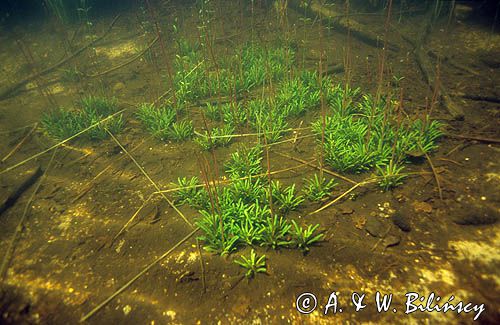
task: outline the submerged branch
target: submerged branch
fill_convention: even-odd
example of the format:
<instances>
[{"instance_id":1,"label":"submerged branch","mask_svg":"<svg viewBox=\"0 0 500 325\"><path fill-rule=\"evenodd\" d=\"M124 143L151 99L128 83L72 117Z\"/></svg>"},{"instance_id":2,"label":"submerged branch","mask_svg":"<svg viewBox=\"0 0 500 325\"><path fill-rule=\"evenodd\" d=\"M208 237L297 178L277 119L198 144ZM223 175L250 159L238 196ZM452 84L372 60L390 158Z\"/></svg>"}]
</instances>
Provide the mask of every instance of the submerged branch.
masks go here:
<instances>
[{"instance_id":1,"label":"submerged branch","mask_svg":"<svg viewBox=\"0 0 500 325\"><path fill-rule=\"evenodd\" d=\"M319 16L331 23L334 26L342 30L350 30L351 35L357 38L361 41L369 45L382 48L384 46L384 42L383 38L373 32L366 26L350 18L351 15L344 15L340 14L333 9L325 6L320 3L320 1L314 0L309 1L304 8L302 0L289 0L289 6L299 12L304 12L309 15L314 16ZM388 49L397 51L400 49L397 45L387 42Z\"/></svg>"},{"instance_id":2,"label":"submerged branch","mask_svg":"<svg viewBox=\"0 0 500 325\"><path fill-rule=\"evenodd\" d=\"M101 40L108 35L111 30L120 16L116 16L103 34L87 44L67 57L63 59L55 64L43 70L31 75L12 85L0 90L0 100L4 100L12 95L22 87L36 79L49 73L50 73L68 62Z\"/></svg>"}]
</instances>

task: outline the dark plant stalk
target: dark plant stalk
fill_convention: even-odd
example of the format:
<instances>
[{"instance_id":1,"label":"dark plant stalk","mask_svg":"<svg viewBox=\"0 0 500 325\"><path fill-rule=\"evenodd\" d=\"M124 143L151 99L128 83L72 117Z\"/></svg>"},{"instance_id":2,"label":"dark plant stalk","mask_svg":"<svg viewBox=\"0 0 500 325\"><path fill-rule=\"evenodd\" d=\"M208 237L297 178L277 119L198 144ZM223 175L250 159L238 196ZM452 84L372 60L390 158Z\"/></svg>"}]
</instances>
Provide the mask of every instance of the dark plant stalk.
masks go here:
<instances>
[{"instance_id":1,"label":"dark plant stalk","mask_svg":"<svg viewBox=\"0 0 500 325\"><path fill-rule=\"evenodd\" d=\"M221 96L220 75L218 63L215 57L212 46L212 40L208 26L204 26L207 28L204 28L207 47L214 63L216 71L217 82L218 86L218 90L219 104L221 101ZM211 145L211 152L212 156L215 166L214 165L215 171L215 181L217 182L219 179L219 170L217 162L217 158L215 152L215 147ZM205 126L207 130L207 134L209 137L211 143L213 140L210 133L206 120L203 113L203 118ZM216 190L215 194L216 200L218 205L218 193ZM220 105L218 105L219 111L220 113ZM210 24L211 27L214 24ZM221 224L222 226L222 219ZM205 24L205 22L202 23Z\"/></svg>"},{"instance_id":2,"label":"dark plant stalk","mask_svg":"<svg viewBox=\"0 0 500 325\"><path fill-rule=\"evenodd\" d=\"M404 88L400 87L400 95L399 104L397 110L397 126L395 131L394 140L392 147L392 154L391 163L396 157L396 145L398 141L399 136L399 132L402 126L402 121L403 101L403 89ZM398 158L397 156L398 160L399 162L399 156Z\"/></svg>"},{"instance_id":3,"label":"dark plant stalk","mask_svg":"<svg viewBox=\"0 0 500 325\"><path fill-rule=\"evenodd\" d=\"M368 60L368 56L365 61L366 65L366 72L368 79L367 77L368 81L368 84L371 84L372 82L372 72L370 68L370 66Z\"/></svg>"},{"instance_id":4,"label":"dark plant stalk","mask_svg":"<svg viewBox=\"0 0 500 325\"><path fill-rule=\"evenodd\" d=\"M225 242L223 216L223 212L221 209L218 195L217 184L217 179L212 177L213 181L213 195L214 199L217 209L219 217L220 228L221 234L221 238L224 246ZM208 170L207 171L207 175L211 175L212 174L211 170L211 166L205 156L205 163ZM214 167L217 169L217 166Z\"/></svg>"},{"instance_id":5,"label":"dark plant stalk","mask_svg":"<svg viewBox=\"0 0 500 325\"><path fill-rule=\"evenodd\" d=\"M368 151L368 144L370 140L373 123L373 119L376 113L376 108L380 103L381 98L382 94L382 88L384 80L384 76L386 55L387 49L389 24L391 16L392 6L392 0L388 0L387 14L385 23L384 40L384 46L382 50L382 56L380 61L379 70L379 78L378 82L375 102L373 104L372 110L369 123L367 135L367 140L365 143L365 147ZM386 116L387 102L384 108L384 121ZM386 100L390 103L390 97Z\"/></svg>"},{"instance_id":6,"label":"dark plant stalk","mask_svg":"<svg viewBox=\"0 0 500 325\"><path fill-rule=\"evenodd\" d=\"M221 91L220 70L218 62L215 57L213 49L213 39L215 39L215 33L210 30L210 28L213 28L213 24L211 22L209 25L205 25L205 21L202 21L203 25L204 25L206 45L209 53L214 64L216 72L217 84L217 94L220 104L222 96ZM220 109L219 108L219 113L221 113Z\"/></svg>"},{"instance_id":7,"label":"dark plant stalk","mask_svg":"<svg viewBox=\"0 0 500 325\"><path fill-rule=\"evenodd\" d=\"M202 109L201 113L203 122L206 129L211 151L212 156L216 164L215 148L214 144L214 140L212 137L210 129L208 126L208 124L204 113ZM216 168L217 172L216 171L217 175L216 176L218 180L218 168Z\"/></svg>"},{"instance_id":8,"label":"dark plant stalk","mask_svg":"<svg viewBox=\"0 0 500 325\"><path fill-rule=\"evenodd\" d=\"M435 82L431 101L429 109L427 113L427 117L431 115L437 102L440 97L439 88L440 90L440 65L441 59L438 55L437 65L436 63L436 69Z\"/></svg>"},{"instance_id":9,"label":"dark plant stalk","mask_svg":"<svg viewBox=\"0 0 500 325\"><path fill-rule=\"evenodd\" d=\"M352 69L351 62L351 53L350 55L351 49L351 30L348 26L347 31L347 38L346 51L344 60L345 74L345 78L344 91L346 94L350 84L351 78ZM341 111L343 117L345 115L346 103L347 97L343 96ZM349 19L350 7L350 2L351 1L347 0L345 4L345 10L347 19Z\"/></svg>"},{"instance_id":10,"label":"dark plant stalk","mask_svg":"<svg viewBox=\"0 0 500 325\"><path fill-rule=\"evenodd\" d=\"M391 17L392 5L392 0L388 0L387 16L386 17L384 35L384 46L382 50L382 56L380 66L379 74L378 87L376 97L376 103L378 103L380 99L381 95L384 76L385 64L388 41L388 37L389 25Z\"/></svg>"},{"instance_id":11,"label":"dark plant stalk","mask_svg":"<svg viewBox=\"0 0 500 325\"><path fill-rule=\"evenodd\" d=\"M210 181L208 175L208 173L206 163L206 159L203 155L203 161L202 163L201 158L197 160L200 168L200 170L204 184L206 190L210 201L210 206L212 214L215 214L216 210L215 199L214 201L212 190L211 192Z\"/></svg>"},{"instance_id":12,"label":"dark plant stalk","mask_svg":"<svg viewBox=\"0 0 500 325\"><path fill-rule=\"evenodd\" d=\"M267 138L264 135L264 141L266 152L267 172L269 191L269 205L271 213L271 216L274 215L273 210L274 212L273 205L273 200L271 172L270 160L269 151L269 147L267 142Z\"/></svg>"},{"instance_id":13,"label":"dark plant stalk","mask_svg":"<svg viewBox=\"0 0 500 325\"><path fill-rule=\"evenodd\" d=\"M321 148L319 151L320 157L319 161L320 173L320 179L323 179L324 157L323 150L325 142L326 115L325 98L323 83L323 55L324 51L323 46L323 33L322 20L320 15L319 19L320 41L320 45L321 49L320 50L318 82L320 87L320 94L321 116L322 120L321 141Z\"/></svg>"},{"instance_id":14,"label":"dark plant stalk","mask_svg":"<svg viewBox=\"0 0 500 325\"><path fill-rule=\"evenodd\" d=\"M290 38L290 29L288 25L288 5L285 3L280 3L280 19L281 27L285 36L286 46L290 45L289 44ZM290 51L286 51L285 55L285 59L287 63L287 66L291 66L291 64ZM288 71L289 77L291 77L292 72L292 68ZM284 10L284 13L281 12L281 10ZM284 1L279 1L282 2L286 2Z\"/></svg>"},{"instance_id":15,"label":"dark plant stalk","mask_svg":"<svg viewBox=\"0 0 500 325\"><path fill-rule=\"evenodd\" d=\"M145 0L152 20L153 20L157 34L164 59L166 64L169 83L169 87L172 89L173 97L173 105L176 106L177 102L176 89L175 91L172 69L166 48L165 41L159 25L158 18L155 8L151 5L149 0Z\"/></svg>"},{"instance_id":16,"label":"dark plant stalk","mask_svg":"<svg viewBox=\"0 0 500 325\"><path fill-rule=\"evenodd\" d=\"M215 195L216 202L220 209L218 193L217 189L220 178L219 177L219 169L217 161L217 158L215 154L215 149L216 148L212 147L211 153L213 160L215 172L214 179Z\"/></svg>"},{"instance_id":17,"label":"dark plant stalk","mask_svg":"<svg viewBox=\"0 0 500 325\"><path fill-rule=\"evenodd\" d=\"M231 78L230 77L231 87L231 93L229 94L230 98L230 103L229 108L231 112L233 120L236 117L237 101L236 79L236 78L233 74Z\"/></svg>"},{"instance_id":18,"label":"dark plant stalk","mask_svg":"<svg viewBox=\"0 0 500 325\"><path fill-rule=\"evenodd\" d=\"M251 32L251 41L253 44L254 40L254 1L251 1Z\"/></svg>"}]
</instances>

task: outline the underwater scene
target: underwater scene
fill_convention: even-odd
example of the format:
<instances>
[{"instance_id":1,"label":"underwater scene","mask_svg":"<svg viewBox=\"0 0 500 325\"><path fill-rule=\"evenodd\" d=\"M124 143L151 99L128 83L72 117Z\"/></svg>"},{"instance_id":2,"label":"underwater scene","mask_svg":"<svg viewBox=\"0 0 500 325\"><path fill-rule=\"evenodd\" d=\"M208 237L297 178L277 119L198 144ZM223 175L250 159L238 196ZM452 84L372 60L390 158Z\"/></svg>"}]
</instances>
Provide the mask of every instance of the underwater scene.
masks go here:
<instances>
[{"instance_id":1,"label":"underwater scene","mask_svg":"<svg viewBox=\"0 0 500 325\"><path fill-rule=\"evenodd\" d=\"M0 324L500 324L500 0L420 0L2 0L0 10Z\"/></svg>"}]
</instances>

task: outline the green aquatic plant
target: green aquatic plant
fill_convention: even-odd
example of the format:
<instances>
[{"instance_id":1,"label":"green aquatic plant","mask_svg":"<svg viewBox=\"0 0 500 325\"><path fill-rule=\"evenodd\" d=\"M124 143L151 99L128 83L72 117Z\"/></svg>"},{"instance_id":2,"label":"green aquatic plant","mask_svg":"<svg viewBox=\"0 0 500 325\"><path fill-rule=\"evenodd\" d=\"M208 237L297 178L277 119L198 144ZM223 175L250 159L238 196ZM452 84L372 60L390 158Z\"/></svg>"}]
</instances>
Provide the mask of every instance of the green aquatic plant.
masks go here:
<instances>
[{"instance_id":1,"label":"green aquatic plant","mask_svg":"<svg viewBox=\"0 0 500 325\"><path fill-rule=\"evenodd\" d=\"M76 66L74 67L70 67L66 69L60 69L61 73L61 80L67 82L77 82L81 80L84 75Z\"/></svg>"},{"instance_id":2,"label":"green aquatic plant","mask_svg":"<svg viewBox=\"0 0 500 325\"><path fill-rule=\"evenodd\" d=\"M274 143L279 141L286 132L288 125L286 121L284 116L271 113L273 112L266 112L263 110L261 110L255 114L251 120L251 124L254 129L263 136L268 143Z\"/></svg>"},{"instance_id":3,"label":"green aquatic plant","mask_svg":"<svg viewBox=\"0 0 500 325\"><path fill-rule=\"evenodd\" d=\"M410 137L410 141L414 143L414 145L408 149L413 150L420 150L424 153L428 153L437 149L437 141L443 134L442 130L444 125L438 121L434 120L430 121L429 117L427 115L424 121L419 119L414 122L411 129Z\"/></svg>"},{"instance_id":4,"label":"green aquatic plant","mask_svg":"<svg viewBox=\"0 0 500 325\"><path fill-rule=\"evenodd\" d=\"M199 42L191 43L187 40L184 38L178 38L176 41L178 56L182 58L187 58L189 61L194 62L198 61L200 57L199 50L200 50L200 46Z\"/></svg>"},{"instance_id":5,"label":"green aquatic plant","mask_svg":"<svg viewBox=\"0 0 500 325\"><path fill-rule=\"evenodd\" d=\"M216 147L227 146L231 141L233 137L234 127L227 124L222 127L216 127L211 129L210 134L206 131L202 134L197 134L198 136L194 141L199 144L204 150L209 150Z\"/></svg>"},{"instance_id":6,"label":"green aquatic plant","mask_svg":"<svg viewBox=\"0 0 500 325\"><path fill-rule=\"evenodd\" d=\"M351 88L338 85L330 89L329 98L332 111L324 120L320 119L312 123L312 129L322 147L325 161L333 168L341 172L360 173L376 168L383 171L383 175L391 175L395 167L386 168L391 160L401 162L405 160L408 155L416 156L425 154L437 148L437 141L442 134L442 125L436 121L430 121L428 117L422 120L409 121L408 119L402 119L395 114L396 102L389 97L383 96L377 99L367 94L360 96L358 88ZM388 178L393 180L398 178ZM395 180L395 184L400 182Z\"/></svg>"},{"instance_id":7,"label":"green aquatic plant","mask_svg":"<svg viewBox=\"0 0 500 325\"><path fill-rule=\"evenodd\" d=\"M190 198L188 202L188 205L194 209L199 210L203 210L208 211L211 205L210 197L206 189L205 188L201 188L196 194L196 195Z\"/></svg>"},{"instance_id":8,"label":"green aquatic plant","mask_svg":"<svg viewBox=\"0 0 500 325\"><path fill-rule=\"evenodd\" d=\"M354 103L356 99L359 95L362 89L358 88L351 88L351 87L338 84L339 85L327 87L326 95L328 104L331 108L334 113L344 117L358 112L359 108Z\"/></svg>"},{"instance_id":9,"label":"green aquatic plant","mask_svg":"<svg viewBox=\"0 0 500 325\"><path fill-rule=\"evenodd\" d=\"M240 126L244 124L246 122L247 118L247 114L240 103L236 103L228 103L223 106L223 121L228 124L235 126Z\"/></svg>"},{"instance_id":10,"label":"green aquatic plant","mask_svg":"<svg viewBox=\"0 0 500 325\"><path fill-rule=\"evenodd\" d=\"M281 217L275 216L273 217L267 217L265 222L262 224L261 241L261 246L268 246L274 249L277 249L281 247L287 247L290 243L287 237L289 231L291 227L286 220Z\"/></svg>"},{"instance_id":11,"label":"green aquatic plant","mask_svg":"<svg viewBox=\"0 0 500 325\"><path fill-rule=\"evenodd\" d=\"M398 186L402 184L404 179L406 176L401 173L405 166L401 166L395 163L391 160L389 164L382 167L377 166L378 175L379 179L378 183L381 188L385 191L389 190Z\"/></svg>"},{"instance_id":12,"label":"green aquatic plant","mask_svg":"<svg viewBox=\"0 0 500 325\"><path fill-rule=\"evenodd\" d=\"M271 189L272 193L273 201L277 206L280 212L286 215L289 212L298 208L298 207L304 200L303 196L297 194L295 188L295 183L287 187L283 187L279 181L271 182Z\"/></svg>"},{"instance_id":13,"label":"green aquatic plant","mask_svg":"<svg viewBox=\"0 0 500 325\"><path fill-rule=\"evenodd\" d=\"M342 117L336 114L335 116L326 118L325 122L323 148L325 161L336 170L344 172L359 173L370 169L376 165L382 163L382 161L377 161L380 155L375 144L375 138L369 136L369 127L366 121L362 119L355 119L351 116ZM318 136L318 140L322 139L323 122L320 119L312 124L313 132ZM387 147L381 149L387 149Z\"/></svg>"},{"instance_id":14,"label":"green aquatic plant","mask_svg":"<svg viewBox=\"0 0 500 325\"><path fill-rule=\"evenodd\" d=\"M183 120L181 121L172 123L171 127L169 128L167 133L167 137L175 141L184 141L189 139L193 136L194 132L193 124L192 121L188 120Z\"/></svg>"},{"instance_id":15,"label":"green aquatic plant","mask_svg":"<svg viewBox=\"0 0 500 325\"><path fill-rule=\"evenodd\" d=\"M270 77L271 78L277 80L281 80L289 71L292 65L295 61L295 51L292 46L284 45L277 47L271 48L267 50L267 61Z\"/></svg>"},{"instance_id":16,"label":"green aquatic plant","mask_svg":"<svg viewBox=\"0 0 500 325\"><path fill-rule=\"evenodd\" d=\"M190 178L184 177L177 179L177 185L178 187L174 194L177 203L181 205L186 204L193 208L197 210L203 210L208 211L211 205L210 197L205 187L202 187L198 177L194 176Z\"/></svg>"},{"instance_id":17,"label":"green aquatic plant","mask_svg":"<svg viewBox=\"0 0 500 325\"><path fill-rule=\"evenodd\" d=\"M375 165L375 155L362 141L351 143L343 139L339 139L339 141L335 141L333 137L330 137L325 143L325 161L336 170L344 172L357 173L369 170L371 168Z\"/></svg>"},{"instance_id":18,"label":"green aquatic plant","mask_svg":"<svg viewBox=\"0 0 500 325\"><path fill-rule=\"evenodd\" d=\"M101 123L97 126L89 130L87 136L91 140L101 140L105 139L109 137L109 133L107 131L111 132L112 134L116 134L122 130L124 124L123 120L122 115L118 116ZM94 124L106 117L101 115L94 115L84 124L86 125L83 129Z\"/></svg>"},{"instance_id":19,"label":"green aquatic plant","mask_svg":"<svg viewBox=\"0 0 500 325\"><path fill-rule=\"evenodd\" d=\"M226 215L230 217L229 221L232 225L242 220L245 214L248 214L248 209L252 207L252 205L250 205L245 202L240 198L236 198L230 188L225 187L223 188L218 188L216 192L218 197L217 201L218 203L216 207L219 211L222 211Z\"/></svg>"},{"instance_id":20,"label":"green aquatic plant","mask_svg":"<svg viewBox=\"0 0 500 325\"><path fill-rule=\"evenodd\" d=\"M81 108L79 114L83 129L98 122L104 118L114 113L118 110L117 106L117 102L115 98L91 96L86 96L80 100L78 104ZM92 140L101 140L107 138L109 135L106 130L108 130L112 133L118 133L123 127L122 115L119 116L107 121L88 131L87 136Z\"/></svg>"},{"instance_id":21,"label":"green aquatic plant","mask_svg":"<svg viewBox=\"0 0 500 325\"><path fill-rule=\"evenodd\" d=\"M290 47L284 46L265 49L261 46L255 43L250 43L243 47L241 55L241 88L246 89L250 89L253 87L263 85L265 80L281 80L285 75L285 73L289 71L294 60L295 54L294 50Z\"/></svg>"},{"instance_id":22,"label":"green aquatic plant","mask_svg":"<svg viewBox=\"0 0 500 325\"><path fill-rule=\"evenodd\" d=\"M242 79L245 88L250 89L255 86L263 85L264 81L267 77L265 66L265 50L255 44L248 44L242 49L241 58L241 70L243 73Z\"/></svg>"},{"instance_id":23,"label":"green aquatic plant","mask_svg":"<svg viewBox=\"0 0 500 325\"><path fill-rule=\"evenodd\" d=\"M266 196L266 191L262 184L260 179L250 179L237 179L232 182L230 189L233 199L237 200L240 199L244 202L248 204L254 203L256 201L264 201Z\"/></svg>"},{"instance_id":24,"label":"green aquatic plant","mask_svg":"<svg viewBox=\"0 0 500 325\"><path fill-rule=\"evenodd\" d=\"M319 228L319 224L313 225L315 226L310 225L306 228L300 227L293 219L292 221L293 228L290 233L291 237L291 244L301 250L305 253L309 251L311 246L320 241L324 239L324 234L320 233L315 235L315 231Z\"/></svg>"},{"instance_id":25,"label":"green aquatic plant","mask_svg":"<svg viewBox=\"0 0 500 325\"><path fill-rule=\"evenodd\" d=\"M206 116L212 120L217 122L224 121L224 123L234 126L242 125L246 120L247 116L240 103L236 103L214 104L208 103L205 112Z\"/></svg>"},{"instance_id":26,"label":"green aquatic plant","mask_svg":"<svg viewBox=\"0 0 500 325\"><path fill-rule=\"evenodd\" d=\"M176 202L180 204L191 204L193 199L197 196L202 189L200 186L200 183L198 177L194 176L190 178L184 177L178 179L178 190L174 192L176 197Z\"/></svg>"},{"instance_id":27,"label":"green aquatic plant","mask_svg":"<svg viewBox=\"0 0 500 325\"><path fill-rule=\"evenodd\" d=\"M158 107L153 104L147 103L142 103L138 108L136 114L137 117L147 129L151 133L157 138L165 140L169 137L169 132L172 125L174 121L176 116L176 112L174 108L169 105L165 105Z\"/></svg>"},{"instance_id":28,"label":"green aquatic plant","mask_svg":"<svg viewBox=\"0 0 500 325\"><path fill-rule=\"evenodd\" d=\"M255 220L249 216L245 215L243 220L239 223L235 225L235 230L237 234L241 241L247 245L252 246L257 242L261 241L261 235L263 231L263 228L259 227Z\"/></svg>"},{"instance_id":29,"label":"green aquatic plant","mask_svg":"<svg viewBox=\"0 0 500 325\"><path fill-rule=\"evenodd\" d=\"M230 160L226 162L225 166L225 170L228 174L231 179L236 179L251 176L257 175L262 173L262 167L263 151L261 146L253 146L255 147L247 148L245 147L231 154Z\"/></svg>"},{"instance_id":30,"label":"green aquatic plant","mask_svg":"<svg viewBox=\"0 0 500 325\"><path fill-rule=\"evenodd\" d=\"M71 111L68 111L62 108L58 108L42 115L41 124L44 129L48 134L56 139L61 140L68 138L74 135L82 130L82 122L79 117L79 114Z\"/></svg>"},{"instance_id":31,"label":"green aquatic plant","mask_svg":"<svg viewBox=\"0 0 500 325\"><path fill-rule=\"evenodd\" d=\"M101 140L109 137L107 130L113 133L119 133L123 127L123 120L121 114L100 123L99 122L118 111L115 98L107 98L101 97L89 96L76 103L80 108L68 111L62 108L55 109L47 113L43 114L41 122L42 126L48 134L58 140L63 140L78 133L91 126L98 123L99 124L84 133L83 137L92 140Z\"/></svg>"},{"instance_id":32,"label":"green aquatic plant","mask_svg":"<svg viewBox=\"0 0 500 325\"><path fill-rule=\"evenodd\" d=\"M92 96L83 97L78 103L80 108L81 106L82 111L92 114L107 116L117 111L117 102L115 98Z\"/></svg>"},{"instance_id":33,"label":"green aquatic plant","mask_svg":"<svg viewBox=\"0 0 500 325\"><path fill-rule=\"evenodd\" d=\"M209 102L206 105L205 115L210 119L214 121L222 121L223 116L223 112L220 106L215 104L216 105L214 105Z\"/></svg>"},{"instance_id":34,"label":"green aquatic plant","mask_svg":"<svg viewBox=\"0 0 500 325\"><path fill-rule=\"evenodd\" d=\"M303 115L307 110L315 107L320 104L320 89L313 89L308 85L299 77L284 82L279 89L276 97L277 107L283 116L297 117ZM306 81L310 83L310 80Z\"/></svg>"},{"instance_id":35,"label":"green aquatic plant","mask_svg":"<svg viewBox=\"0 0 500 325\"><path fill-rule=\"evenodd\" d=\"M249 90L253 87L263 85L265 80L282 78L285 72L289 70L293 61L294 51L286 47L266 49L256 44L251 44L244 47L240 55L230 56L228 60L217 60L218 67L216 71L210 70L202 58L200 46L193 45L181 38L177 40L178 53L175 60L175 71L174 82L176 86L176 95L178 104L183 106L187 103L203 97L219 95L230 95ZM230 116L233 123L240 124L242 113L235 116ZM238 62L238 69L235 68L236 64L231 62ZM235 109L232 114L240 111Z\"/></svg>"},{"instance_id":36,"label":"green aquatic plant","mask_svg":"<svg viewBox=\"0 0 500 325\"><path fill-rule=\"evenodd\" d=\"M319 202L325 197L329 196L331 191L338 184L332 179L328 180L323 176L318 176L318 174L314 174L313 178L305 179L306 184L303 191L308 199L315 202Z\"/></svg>"},{"instance_id":37,"label":"green aquatic plant","mask_svg":"<svg viewBox=\"0 0 500 325\"><path fill-rule=\"evenodd\" d=\"M249 279L254 277L258 273L267 273L266 260L266 256L264 255L257 257L254 249L252 249L248 258L242 255L240 260L235 260L234 262L242 267L246 270L245 276Z\"/></svg>"},{"instance_id":38,"label":"green aquatic plant","mask_svg":"<svg viewBox=\"0 0 500 325\"><path fill-rule=\"evenodd\" d=\"M200 47L197 43L193 44L182 38L178 38L176 42L177 43L178 53L175 58L174 63L175 72L174 81L177 104L184 108L186 104L200 98L210 95L210 90L207 84L205 72L206 67L200 51Z\"/></svg>"},{"instance_id":39,"label":"green aquatic plant","mask_svg":"<svg viewBox=\"0 0 500 325\"><path fill-rule=\"evenodd\" d=\"M203 210L201 212L202 217L196 221L196 225L203 231L203 235L198 238L204 243L204 249L209 252L221 255L227 255L236 250L239 238L231 232L232 229L225 222L224 214L211 213Z\"/></svg>"},{"instance_id":40,"label":"green aquatic plant","mask_svg":"<svg viewBox=\"0 0 500 325\"><path fill-rule=\"evenodd\" d=\"M412 122L407 122L399 128L397 141L395 141L395 146L394 161L404 161L408 156L415 157L423 156L437 149L438 145L438 141L442 134L443 125L438 121L432 120L431 122L428 117L423 120L418 119Z\"/></svg>"}]
</instances>

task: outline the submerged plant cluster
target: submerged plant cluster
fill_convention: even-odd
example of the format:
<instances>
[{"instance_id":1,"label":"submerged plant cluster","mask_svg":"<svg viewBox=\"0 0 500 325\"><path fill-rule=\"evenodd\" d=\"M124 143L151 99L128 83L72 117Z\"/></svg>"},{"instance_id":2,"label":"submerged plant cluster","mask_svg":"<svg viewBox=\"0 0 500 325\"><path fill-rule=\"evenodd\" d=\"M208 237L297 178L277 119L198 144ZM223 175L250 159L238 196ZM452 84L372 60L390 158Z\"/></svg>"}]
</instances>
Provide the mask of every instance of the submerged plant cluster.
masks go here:
<instances>
[{"instance_id":1,"label":"submerged plant cluster","mask_svg":"<svg viewBox=\"0 0 500 325\"><path fill-rule=\"evenodd\" d=\"M379 175L381 187L387 190L400 184L404 178L402 174L403 166L411 152L415 153L426 154L437 148L436 142L442 134L442 125L437 121L432 121L427 118L414 120L400 118L402 114L396 112L397 103L388 98L382 98L375 100L371 95L364 95L359 98L359 90L344 89L337 87L327 94L330 107L328 115L324 119L320 119L312 123L313 131L322 147L325 161L334 169L342 172L357 173L377 169Z\"/></svg>"},{"instance_id":2,"label":"submerged plant cluster","mask_svg":"<svg viewBox=\"0 0 500 325\"><path fill-rule=\"evenodd\" d=\"M231 103L218 105L208 104L206 110L206 116L215 121L221 121L234 127L244 125L246 122L251 129L261 135L264 141L268 143L274 143L279 141L286 133L289 129L289 120L292 118L302 117L307 111L319 106L321 92L318 83L318 76L316 72L304 72L297 76L289 78L278 85L276 92L276 96L272 98L260 98L252 100L244 105Z\"/></svg>"},{"instance_id":3,"label":"submerged plant cluster","mask_svg":"<svg viewBox=\"0 0 500 325\"><path fill-rule=\"evenodd\" d=\"M103 122L97 123L118 111L115 98L109 98L92 96L88 96L77 102L77 109L71 110L67 110L63 108L58 108L42 115L41 125L49 135L57 140L64 140L98 123L99 124L89 130L82 135L91 140L101 140L108 137L108 133L106 129L113 133L119 132L123 127L122 113L114 116Z\"/></svg>"},{"instance_id":4,"label":"submerged plant cluster","mask_svg":"<svg viewBox=\"0 0 500 325\"><path fill-rule=\"evenodd\" d=\"M297 209L304 199L295 189L295 185L284 186L277 181L270 183L262 174L262 158L263 152L260 146L248 148L243 148L232 154L230 159L225 163L225 170L231 182L226 186L202 186L197 177L178 179L180 189L177 193L177 202L181 204L187 204L200 211L201 216L196 223L204 233L200 238L204 243L204 247L207 251L223 255L232 253L240 246L263 246L275 249L286 247L291 248L298 248L305 252L314 244L323 239L323 234L317 232L318 225L303 228L294 222L290 223L286 217L290 211Z\"/></svg>"},{"instance_id":5,"label":"submerged plant cluster","mask_svg":"<svg viewBox=\"0 0 500 325\"><path fill-rule=\"evenodd\" d=\"M145 128L154 136L159 139L165 140L182 141L189 139L194 133L193 122L188 119L176 121L176 118L181 114L172 105L168 104L158 106L148 103L144 103L137 108L136 116L142 123Z\"/></svg>"},{"instance_id":6,"label":"submerged plant cluster","mask_svg":"<svg viewBox=\"0 0 500 325\"><path fill-rule=\"evenodd\" d=\"M186 120L175 123L188 104L202 98L217 96L234 95L249 91L256 86L263 86L266 82L282 80L291 68L296 53L288 46L265 48L256 44L247 44L238 52L224 61L219 60L214 64L203 59L202 52L209 50L197 44L193 45L181 38L177 42L178 54L175 60L176 71L174 75L175 99L159 107L145 103L138 108L136 115L148 131L158 138L165 140L185 140L196 134L195 142L204 150L228 145L232 139L232 135L237 127L250 123L253 129L262 133L268 142L274 142L281 138L288 124L285 119L289 116L298 116L306 109L317 105L319 101L319 91L311 92L308 85L313 74L304 73L301 77L287 83L281 88L276 103L265 100L254 101L244 106L236 101L218 104L207 103L204 113L212 122L208 130L194 132L191 121ZM272 114L265 113L272 106Z\"/></svg>"},{"instance_id":7,"label":"submerged plant cluster","mask_svg":"<svg viewBox=\"0 0 500 325\"><path fill-rule=\"evenodd\" d=\"M333 169L347 173L359 173L373 170L377 171L380 187L388 190L401 184L404 179L404 165L409 156L424 155L437 148L437 140L442 134L442 124L428 118L411 120L403 115L396 102L389 96L373 96L361 93L360 89L334 83L330 77L320 77L316 71L297 71L292 69L295 53L291 46L266 48L254 43L247 44L225 61L212 59L210 65L202 55L203 51L210 52L206 45L192 45L181 38L177 43L178 53L176 58L174 79L177 98L161 104L142 103L134 113L145 128L158 139L174 141L183 141L194 137L197 144L204 150L227 146L232 142L237 129L250 129L259 135L261 143L269 144L280 142L290 129L291 122L324 103L326 114L312 123L312 131L316 135L324 161ZM43 116L42 124L50 135L60 140L68 138L116 112L116 100L90 96L80 101L78 110L67 111L59 108ZM219 104L210 99L202 111L206 130L196 131L192 122L187 116L187 103L214 95L230 95L234 100ZM300 198L293 202L295 188L280 188L278 183L271 186L271 202L273 198L279 211L287 211L300 203ZM106 128L114 133L119 131L124 124L120 115L92 128L84 135L91 139L101 139L107 137ZM318 202L327 197L334 185L323 179L317 178L307 185L307 198ZM258 86L262 88L262 95L245 102L238 102L235 95ZM249 192L256 182L247 180L235 186L245 186Z\"/></svg>"},{"instance_id":8,"label":"submerged plant cluster","mask_svg":"<svg viewBox=\"0 0 500 325\"><path fill-rule=\"evenodd\" d=\"M289 46L275 47L267 49L254 43L248 44L232 55L222 60L212 57L205 53L211 53L211 49L207 46L193 45L184 39L180 39L177 43L178 53L175 60L175 70L174 83L178 105L184 105L195 100L212 96L236 95L248 91L257 86L262 86L266 80L281 80L291 68L294 58L294 52ZM207 57L216 62L208 62Z\"/></svg>"}]
</instances>

